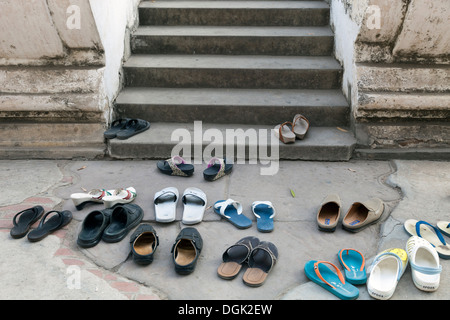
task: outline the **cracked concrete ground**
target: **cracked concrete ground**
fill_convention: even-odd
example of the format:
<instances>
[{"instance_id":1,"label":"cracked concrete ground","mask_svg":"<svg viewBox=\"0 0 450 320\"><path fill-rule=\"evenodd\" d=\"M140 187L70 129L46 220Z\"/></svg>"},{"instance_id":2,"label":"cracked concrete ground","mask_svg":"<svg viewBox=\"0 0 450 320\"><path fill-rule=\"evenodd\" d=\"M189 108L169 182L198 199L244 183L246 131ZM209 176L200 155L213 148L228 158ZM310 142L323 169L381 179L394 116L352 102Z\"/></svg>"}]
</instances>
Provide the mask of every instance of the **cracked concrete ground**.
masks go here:
<instances>
[{"instance_id":1,"label":"cracked concrete ground","mask_svg":"<svg viewBox=\"0 0 450 320\"><path fill-rule=\"evenodd\" d=\"M0 299L177 299L186 300L209 299L237 300L242 299L336 299L333 295L308 280L303 271L304 264L311 259L328 260L338 265L337 252L344 247L352 247L362 251L369 263L378 252L391 247L404 248L409 235L403 230L403 222L410 218L425 220L433 224L440 220L450 220L450 163L427 161L370 161L326 162L282 161L278 172L275 176L261 176L259 165L235 164L232 174L214 182L204 181L202 174L205 165L195 165L194 177L187 178L162 175L156 168L156 161L0 161L0 185L3 195L0 201L0 257ZM104 208L102 204L89 206L78 212L70 199L70 194L84 189L125 187L134 186L138 194L135 203L142 207L145 213L143 222L149 222L157 231L160 241L153 263L145 267L136 265L130 258L129 236L120 242L111 244L101 242L91 249L81 249L76 244L76 238L84 218L91 210ZM171 259L170 250L178 233L184 226L181 222L183 207L178 202L177 221L167 224L154 222L153 195L166 186L176 186L180 193L192 186L202 189L208 197L208 205L203 221L195 226L203 237L204 247L194 273L185 277L175 273ZM243 272L232 281L221 280L216 273L223 251L238 240L251 234L263 240L273 242L279 250L279 260L262 287L250 288L241 281ZM342 217L353 202L362 201L372 197L381 198L387 206L380 221L361 232L354 234L343 230L340 223L334 233L324 233L317 230L316 213L322 200L328 193L338 193L342 200ZM72 211L74 219L68 226L37 243L30 243L26 238L12 239L9 234L14 213L37 204L43 205L46 210L65 209ZM443 267L440 288L435 293L425 293L414 287L409 268L402 278L392 299L447 299L450 295L450 261L440 259ZM241 231L218 217L211 208L215 201L230 198L242 202L245 215L253 219L253 227ZM265 234L258 232L250 208L252 202L257 200L271 200L277 212L274 232ZM368 294L365 286L360 286L360 300L372 299Z\"/></svg>"}]
</instances>

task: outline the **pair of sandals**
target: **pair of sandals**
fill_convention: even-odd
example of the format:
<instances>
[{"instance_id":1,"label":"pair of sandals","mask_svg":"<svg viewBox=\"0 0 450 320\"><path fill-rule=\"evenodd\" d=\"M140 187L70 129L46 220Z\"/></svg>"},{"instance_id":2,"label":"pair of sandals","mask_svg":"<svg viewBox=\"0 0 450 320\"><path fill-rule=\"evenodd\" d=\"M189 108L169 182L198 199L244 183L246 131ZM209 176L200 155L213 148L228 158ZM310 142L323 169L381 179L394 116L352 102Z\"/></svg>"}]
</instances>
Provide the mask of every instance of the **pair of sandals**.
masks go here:
<instances>
[{"instance_id":1,"label":"pair of sandals","mask_svg":"<svg viewBox=\"0 0 450 320\"><path fill-rule=\"evenodd\" d=\"M72 214L69 210L59 211L53 210L44 214L44 208L41 206L36 206L23 210L16 214L13 219L13 227L10 231L11 238L18 239L24 237L25 234L30 242L36 242L41 240L50 234L62 228L70 223L72 219ZM33 224L39 220L40 218L41 220L37 228L29 232L28 232Z\"/></svg>"},{"instance_id":2,"label":"pair of sandals","mask_svg":"<svg viewBox=\"0 0 450 320\"><path fill-rule=\"evenodd\" d=\"M187 227L180 231L171 250L172 254L172 258L175 266L175 271L179 274L185 275L193 272L195 268L203 246L203 241L201 235L195 228ZM159 238L154 228L148 224L141 224L132 235L130 238L132 257L134 262L141 265L148 265L153 261L153 257L159 244Z\"/></svg>"},{"instance_id":3,"label":"pair of sandals","mask_svg":"<svg viewBox=\"0 0 450 320\"><path fill-rule=\"evenodd\" d=\"M252 220L243 214L243 208L241 203L232 199L228 199L226 200L220 200L215 203L213 207L215 212L221 217L235 226L240 229L245 229L252 226ZM271 232L274 228L274 217L276 213L274 206L270 201L256 201L252 203L252 211L256 218L258 231L263 232Z\"/></svg>"},{"instance_id":4,"label":"pair of sandals","mask_svg":"<svg viewBox=\"0 0 450 320\"><path fill-rule=\"evenodd\" d=\"M159 170L163 173L168 175L175 176L189 177L193 175L194 171L194 167L192 164L188 164L181 156L175 156L171 158L166 160L158 161L157 166ZM206 169L203 172L204 179L208 181L213 181L217 180L226 175L230 174L233 168L233 164L228 162L227 159L213 157L209 162Z\"/></svg>"},{"instance_id":5,"label":"pair of sandals","mask_svg":"<svg viewBox=\"0 0 450 320\"><path fill-rule=\"evenodd\" d=\"M112 208L101 210L95 210L89 213L85 218L82 223L81 229L78 235L77 242L78 245L83 248L90 248L98 244L102 240L108 243L113 243L121 241L128 233L142 221L144 215L144 211L139 205L129 203L131 204L116 205Z\"/></svg>"},{"instance_id":6,"label":"pair of sandals","mask_svg":"<svg viewBox=\"0 0 450 320\"><path fill-rule=\"evenodd\" d=\"M265 241L260 241L257 237L249 236L241 239L233 245L226 249L222 256L222 262L217 271L219 277L226 280L230 280L236 278L244 265L247 263L248 267L243 276L243 282L250 287L259 287L265 282L270 272L276 264L278 257L278 249L273 243Z\"/></svg>"},{"instance_id":7,"label":"pair of sandals","mask_svg":"<svg viewBox=\"0 0 450 320\"><path fill-rule=\"evenodd\" d=\"M116 138L122 140L127 139L137 134L145 131L150 128L150 124L147 120L137 119L124 118L122 119L118 119L113 121L109 129L104 132L104 137L108 139L112 139Z\"/></svg>"},{"instance_id":8,"label":"pair of sandals","mask_svg":"<svg viewBox=\"0 0 450 320\"><path fill-rule=\"evenodd\" d=\"M77 210L82 210L86 204L92 204L103 203L106 208L110 208L118 204L124 204L132 202L136 198L137 194L135 188L131 187L125 188L127 189L119 188L114 190L98 189L94 189L86 193L74 193L70 196Z\"/></svg>"},{"instance_id":9,"label":"pair of sandals","mask_svg":"<svg viewBox=\"0 0 450 320\"><path fill-rule=\"evenodd\" d=\"M309 120L304 116L300 114L296 114L292 122L288 121L276 126L274 129L275 136L281 141L286 144L290 143L294 143L296 139L303 140L309 128Z\"/></svg>"},{"instance_id":10,"label":"pair of sandals","mask_svg":"<svg viewBox=\"0 0 450 320\"><path fill-rule=\"evenodd\" d=\"M377 222L381 217L384 211L384 204L382 200L377 198L373 198L363 202L354 202L345 215L342 221L342 227L346 230L352 232L358 232ZM334 232L340 219L341 209L341 202L340 197L336 194L331 194L326 196L319 209L316 218L319 230L329 232Z\"/></svg>"},{"instance_id":11,"label":"pair of sandals","mask_svg":"<svg viewBox=\"0 0 450 320\"><path fill-rule=\"evenodd\" d=\"M184 191L181 199L184 205L184 209L182 219L182 223L189 225L199 223L203 220L204 212L206 208L207 200L206 194L201 189L193 187L189 187ZM155 217L157 222L161 222L166 223L174 221L176 217L176 212L179 195L178 189L174 187L167 187L156 193L154 197Z\"/></svg>"},{"instance_id":12,"label":"pair of sandals","mask_svg":"<svg viewBox=\"0 0 450 320\"><path fill-rule=\"evenodd\" d=\"M344 269L344 275L336 265L328 261L318 260L311 260L306 263L304 270L307 277L312 281L343 300L351 300L356 299L359 295L359 289L355 285L365 284L367 280L367 275L365 265L365 259L362 253L355 249L350 248L346 248L338 251L338 258L341 265Z\"/></svg>"},{"instance_id":13,"label":"pair of sandals","mask_svg":"<svg viewBox=\"0 0 450 320\"><path fill-rule=\"evenodd\" d=\"M411 236L417 236L424 239L430 243L436 250L440 258L445 259L450 259L450 244L447 243L443 235L450 237L450 223L447 221L439 221L436 226L422 220L409 219L405 221L404 226L405 231Z\"/></svg>"}]
</instances>

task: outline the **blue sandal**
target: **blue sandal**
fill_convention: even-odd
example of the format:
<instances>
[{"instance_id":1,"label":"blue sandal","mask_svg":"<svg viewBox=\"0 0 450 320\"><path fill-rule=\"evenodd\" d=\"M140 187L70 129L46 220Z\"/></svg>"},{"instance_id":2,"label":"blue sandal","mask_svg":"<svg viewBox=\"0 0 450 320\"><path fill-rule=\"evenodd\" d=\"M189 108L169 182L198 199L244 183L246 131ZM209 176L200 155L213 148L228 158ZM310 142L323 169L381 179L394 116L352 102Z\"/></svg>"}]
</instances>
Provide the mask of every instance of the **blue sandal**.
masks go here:
<instances>
[{"instance_id":1,"label":"blue sandal","mask_svg":"<svg viewBox=\"0 0 450 320\"><path fill-rule=\"evenodd\" d=\"M338 254L338 258L340 263L344 269L345 279L349 282L356 285L366 283L367 277L365 266L365 259L362 253L354 249L346 248L341 250L340 250Z\"/></svg>"},{"instance_id":2,"label":"blue sandal","mask_svg":"<svg viewBox=\"0 0 450 320\"><path fill-rule=\"evenodd\" d=\"M263 232L269 232L273 231L274 227L274 222L273 218L275 215L275 209L270 201L255 201L252 205L252 211L256 217L257 221L257 227L258 231Z\"/></svg>"},{"instance_id":3,"label":"blue sandal","mask_svg":"<svg viewBox=\"0 0 450 320\"><path fill-rule=\"evenodd\" d=\"M235 226L240 229L245 229L251 227L252 221L246 216L242 214L243 208L242 210L242 205L238 202L231 199L221 200L217 201L214 205L214 212Z\"/></svg>"}]
</instances>

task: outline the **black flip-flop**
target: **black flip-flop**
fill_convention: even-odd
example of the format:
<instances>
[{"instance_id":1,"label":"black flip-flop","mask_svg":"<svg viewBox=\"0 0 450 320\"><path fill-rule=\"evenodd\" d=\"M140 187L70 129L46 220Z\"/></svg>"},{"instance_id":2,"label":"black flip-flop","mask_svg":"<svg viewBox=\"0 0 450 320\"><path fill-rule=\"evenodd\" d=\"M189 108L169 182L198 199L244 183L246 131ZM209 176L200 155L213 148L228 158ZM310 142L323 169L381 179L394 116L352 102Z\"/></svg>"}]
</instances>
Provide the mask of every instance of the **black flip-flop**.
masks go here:
<instances>
[{"instance_id":1,"label":"black flip-flop","mask_svg":"<svg viewBox=\"0 0 450 320\"><path fill-rule=\"evenodd\" d=\"M166 160L162 160L157 162L157 166L160 171L165 174L175 176L181 176L188 177L193 175L194 171L194 166L191 164L187 164L183 158L179 156L175 156Z\"/></svg>"},{"instance_id":2,"label":"black flip-flop","mask_svg":"<svg viewBox=\"0 0 450 320\"><path fill-rule=\"evenodd\" d=\"M41 240L53 232L69 224L72 219L72 214L69 210L59 211L54 210L48 212L44 215L37 228L28 233L28 240L32 242L40 241ZM46 221L47 217L52 213L57 213L53 215Z\"/></svg>"},{"instance_id":3,"label":"black flip-flop","mask_svg":"<svg viewBox=\"0 0 450 320\"><path fill-rule=\"evenodd\" d=\"M117 132L125 127L130 119L129 118L126 118L122 119L117 119L111 123L110 129L109 129L104 132L104 137L108 139L112 139L116 137Z\"/></svg>"},{"instance_id":4,"label":"black flip-flop","mask_svg":"<svg viewBox=\"0 0 450 320\"><path fill-rule=\"evenodd\" d=\"M109 243L120 242L128 233L128 232L140 223L143 217L144 213L141 207L135 204L124 204L115 206L111 214L110 223L104 231L102 236L102 240Z\"/></svg>"},{"instance_id":5,"label":"black flip-flop","mask_svg":"<svg viewBox=\"0 0 450 320\"><path fill-rule=\"evenodd\" d=\"M150 128L150 124L148 121L140 119L132 119L127 122L125 126L116 133L116 138L122 140L128 139L129 138L137 134L147 130Z\"/></svg>"},{"instance_id":6,"label":"black flip-flop","mask_svg":"<svg viewBox=\"0 0 450 320\"><path fill-rule=\"evenodd\" d=\"M111 209L107 209L103 210L95 210L89 213L83 221L81 230L78 236L77 243L80 247L89 248L94 246L99 243L102 237L104 231L109 224L110 220L110 216L112 211Z\"/></svg>"},{"instance_id":7,"label":"black flip-flop","mask_svg":"<svg viewBox=\"0 0 450 320\"><path fill-rule=\"evenodd\" d=\"M227 163L227 159L222 159L214 157L209 161L207 169L203 170L204 179L208 181L214 181L226 175L231 173L233 166L233 164Z\"/></svg>"},{"instance_id":8,"label":"black flip-flop","mask_svg":"<svg viewBox=\"0 0 450 320\"><path fill-rule=\"evenodd\" d=\"M43 213L45 209L41 206L36 206L23 210L16 214L13 219L13 223L14 227L10 231L11 236L16 239L24 237L27 233L32 225L39 220ZM18 216L20 218L17 220Z\"/></svg>"}]
</instances>

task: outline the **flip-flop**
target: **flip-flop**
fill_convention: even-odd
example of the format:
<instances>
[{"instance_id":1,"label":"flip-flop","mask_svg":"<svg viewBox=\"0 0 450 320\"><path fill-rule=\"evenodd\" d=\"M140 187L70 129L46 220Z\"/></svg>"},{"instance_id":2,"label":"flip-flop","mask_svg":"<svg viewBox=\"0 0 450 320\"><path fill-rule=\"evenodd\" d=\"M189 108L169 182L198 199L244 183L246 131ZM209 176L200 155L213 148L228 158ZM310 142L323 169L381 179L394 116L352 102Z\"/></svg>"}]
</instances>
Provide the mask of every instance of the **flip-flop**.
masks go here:
<instances>
[{"instance_id":1,"label":"flip-flop","mask_svg":"<svg viewBox=\"0 0 450 320\"><path fill-rule=\"evenodd\" d=\"M294 127L292 123L288 121L276 126L273 130L275 135L279 140L285 144L292 143L294 143L296 139L296 136L292 128Z\"/></svg>"},{"instance_id":2,"label":"flip-flop","mask_svg":"<svg viewBox=\"0 0 450 320\"><path fill-rule=\"evenodd\" d=\"M188 177L193 175L194 171L194 166L191 164L187 164L183 158L179 156L175 156L171 158L166 160L162 160L157 162L157 168L163 173L168 175Z\"/></svg>"},{"instance_id":3,"label":"flip-flop","mask_svg":"<svg viewBox=\"0 0 450 320\"><path fill-rule=\"evenodd\" d=\"M226 249L222 256L223 261L218 268L217 272L219 277L223 279L230 280L235 278L241 270L244 263L247 262L250 255L253 250L260 242L258 238L251 236L249 236L241 239L233 245Z\"/></svg>"},{"instance_id":4,"label":"flip-flop","mask_svg":"<svg viewBox=\"0 0 450 320\"><path fill-rule=\"evenodd\" d=\"M229 163L228 163L227 159L217 158L218 157L215 157L211 158L206 168L203 172L204 179L208 181L214 181L226 175L230 174L233 168L233 164Z\"/></svg>"},{"instance_id":5,"label":"flip-flop","mask_svg":"<svg viewBox=\"0 0 450 320\"><path fill-rule=\"evenodd\" d=\"M450 222L448 221L438 221L437 223L437 227L442 233L448 237L450 237Z\"/></svg>"},{"instance_id":6,"label":"flip-flop","mask_svg":"<svg viewBox=\"0 0 450 320\"><path fill-rule=\"evenodd\" d=\"M412 236L417 236L423 238L429 242L436 250L441 258L446 259L450 259L450 245L446 243L445 239L439 229L429 223L425 221L420 221L413 219L409 219L405 221L404 226L405 231Z\"/></svg>"},{"instance_id":7,"label":"flip-flop","mask_svg":"<svg viewBox=\"0 0 450 320\"><path fill-rule=\"evenodd\" d=\"M37 228L28 233L28 240L32 242L40 241L41 240L53 232L65 226L71 222L72 218L72 214L69 210L59 211L54 210L46 213L42 218ZM56 215L52 215L47 221L47 217L52 213L56 213Z\"/></svg>"},{"instance_id":8,"label":"flip-flop","mask_svg":"<svg viewBox=\"0 0 450 320\"><path fill-rule=\"evenodd\" d=\"M167 187L156 193L154 197L155 217L157 222L163 222L165 223L174 221L176 217L176 210L177 204L179 197L179 193L177 188L173 187Z\"/></svg>"},{"instance_id":9,"label":"flip-flop","mask_svg":"<svg viewBox=\"0 0 450 320\"><path fill-rule=\"evenodd\" d=\"M375 257L370 268L370 274L367 283L367 289L370 296L380 300L386 300L392 297L399 281L407 267L408 261L408 257L405 250L398 248L392 248L382 252Z\"/></svg>"},{"instance_id":10,"label":"flip-flop","mask_svg":"<svg viewBox=\"0 0 450 320\"><path fill-rule=\"evenodd\" d=\"M141 207L135 204L127 204L119 205L115 206L111 214L110 223L104 231L102 236L102 240L109 243L113 243L121 241L128 233L132 229L138 225L141 221L143 217L144 213Z\"/></svg>"},{"instance_id":11,"label":"flip-flop","mask_svg":"<svg viewBox=\"0 0 450 320\"><path fill-rule=\"evenodd\" d=\"M300 114L296 114L298 115L295 115L292 123L293 125L293 131L297 139L301 139L300 140L304 138L309 128L309 122L307 118Z\"/></svg>"},{"instance_id":12,"label":"flip-flop","mask_svg":"<svg viewBox=\"0 0 450 320\"><path fill-rule=\"evenodd\" d=\"M85 205L93 203L94 204L103 203L103 199L105 196L112 195L113 191L114 190L98 189L93 189L86 193L74 193L69 196L72 200L77 210L79 210L83 209Z\"/></svg>"},{"instance_id":13,"label":"flip-flop","mask_svg":"<svg viewBox=\"0 0 450 320\"><path fill-rule=\"evenodd\" d=\"M252 211L255 216L257 220L257 227L258 231L263 232L269 232L273 231L274 227L274 221L273 219L276 213L275 209L270 201L255 201L252 205Z\"/></svg>"},{"instance_id":14,"label":"flip-flop","mask_svg":"<svg viewBox=\"0 0 450 320\"><path fill-rule=\"evenodd\" d=\"M277 261L278 257L278 249L272 242L263 241L252 250L248 259L248 268L245 272L243 276L243 282L247 285L253 287L257 287L262 285L267 279L268 275L275 265Z\"/></svg>"},{"instance_id":15,"label":"flip-flop","mask_svg":"<svg viewBox=\"0 0 450 320\"><path fill-rule=\"evenodd\" d=\"M185 224L190 225L198 223L202 221L207 202L207 198L205 193L201 190L194 187L190 187L185 190L182 197L182 201L184 205L184 209L183 213L182 222Z\"/></svg>"},{"instance_id":16,"label":"flip-flop","mask_svg":"<svg viewBox=\"0 0 450 320\"><path fill-rule=\"evenodd\" d=\"M33 224L40 219L43 214L44 210L43 206L34 206L34 207L26 209L17 213L13 219L13 223L14 227L10 231L11 237L16 239L24 237L27 233Z\"/></svg>"},{"instance_id":17,"label":"flip-flop","mask_svg":"<svg viewBox=\"0 0 450 320\"><path fill-rule=\"evenodd\" d=\"M122 140L128 139L129 138L137 134L145 131L149 129L150 128L150 124L148 121L140 119L130 119L123 128L120 129L116 134L116 138Z\"/></svg>"},{"instance_id":18,"label":"flip-flop","mask_svg":"<svg viewBox=\"0 0 450 320\"><path fill-rule=\"evenodd\" d=\"M123 119L117 119L112 122L110 128L104 132L104 137L108 139L112 139L115 138L118 131L124 128L130 119L129 118L125 118Z\"/></svg>"},{"instance_id":19,"label":"flip-flop","mask_svg":"<svg viewBox=\"0 0 450 320\"><path fill-rule=\"evenodd\" d=\"M367 276L365 266L365 259L362 253L357 250L349 248L346 248L339 251L338 256L339 261L342 266L344 270L345 279L349 282L355 285L364 284L367 280Z\"/></svg>"},{"instance_id":20,"label":"flip-flop","mask_svg":"<svg viewBox=\"0 0 450 320\"><path fill-rule=\"evenodd\" d=\"M245 229L251 227L252 221L246 216L242 214L243 210L242 205L238 202L231 199L221 200L217 201L214 205L214 212L235 226L240 229Z\"/></svg>"},{"instance_id":21,"label":"flip-flop","mask_svg":"<svg viewBox=\"0 0 450 320\"><path fill-rule=\"evenodd\" d=\"M354 286L349 282L346 282L342 273L333 263L326 261L309 260L305 265L304 270L307 277L313 282L325 289L339 298L343 300L351 300L356 299L359 295L359 289ZM327 266L330 265L334 270L334 271Z\"/></svg>"}]
</instances>

